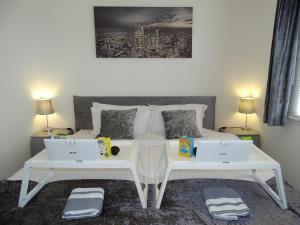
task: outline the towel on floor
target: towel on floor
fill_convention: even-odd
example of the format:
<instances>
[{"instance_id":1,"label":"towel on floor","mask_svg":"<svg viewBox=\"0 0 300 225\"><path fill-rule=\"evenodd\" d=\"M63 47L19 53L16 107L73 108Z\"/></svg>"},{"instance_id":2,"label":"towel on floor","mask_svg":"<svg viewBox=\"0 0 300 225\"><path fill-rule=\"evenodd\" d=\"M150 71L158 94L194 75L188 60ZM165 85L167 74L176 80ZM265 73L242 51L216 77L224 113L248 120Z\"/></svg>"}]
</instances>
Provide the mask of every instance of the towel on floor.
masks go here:
<instances>
[{"instance_id":1,"label":"towel on floor","mask_svg":"<svg viewBox=\"0 0 300 225\"><path fill-rule=\"evenodd\" d=\"M251 213L249 209L245 204L240 197L233 189L227 188L207 188L203 190L205 203L208 208L209 213L214 219L229 220L237 220L239 216L247 216Z\"/></svg>"},{"instance_id":2,"label":"towel on floor","mask_svg":"<svg viewBox=\"0 0 300 225\"><path fill-rule=\"evenodd\" d=\"M77 189L73 189L69 197L63 212L63 214L62 218L67 219L78 219L99 216L102 212L103 203L104 197L104 190L101 188L75 188Z\"/></svg>"}]
</instances>

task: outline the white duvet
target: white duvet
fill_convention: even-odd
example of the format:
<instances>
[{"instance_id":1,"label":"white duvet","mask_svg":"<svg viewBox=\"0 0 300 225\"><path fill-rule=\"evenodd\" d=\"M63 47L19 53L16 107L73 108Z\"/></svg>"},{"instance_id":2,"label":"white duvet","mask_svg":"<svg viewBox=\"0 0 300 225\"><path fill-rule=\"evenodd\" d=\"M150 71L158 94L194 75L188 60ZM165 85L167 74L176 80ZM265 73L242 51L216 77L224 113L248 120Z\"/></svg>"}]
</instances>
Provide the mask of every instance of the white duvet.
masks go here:
<instances>
[{"instance_id":1,"label":"white duvet","mask_svg":"<svg viewBox=\"0 0 300 225\"><path fill-rule=\"evenodd\" d=\"M163 150L165 140L163 136L152 135L148 135L138 139L140 144L141 158L142 156L147 168L146 175L140 167L138 169L142 181L146 176L150 184L155 182L155 171L157 170L159 159ZM91 169L74 169L70 170L62 169L56 169L53 181L60 180L83 179L109 179L128 180L132 180L132 176L128 171L112 169L99 170ZM213 171L209 170L201 171L197 170L193 171L178 171L170 175L170 179L204 178L240 179L252 180L249 177L250 172L241 170L241 171L234 170L232 171ZM236 136L226 133L222 133L206 129L203 128L201 135L205 138L220 139L235 139ZM94 138L94 132L91 130L81 130L74 134L73 138L85 139ZM34 181L39 181L45 173L45 170L41 169L34 169L31 178ZM23 170L21 169L7 180L21 180L22 178ZM158 179L161 181L164 171L163 165L160 165L158 171ZM265 180L273 176L270 172L262 172L262 175Z\"/></svg>"}]
</instances>

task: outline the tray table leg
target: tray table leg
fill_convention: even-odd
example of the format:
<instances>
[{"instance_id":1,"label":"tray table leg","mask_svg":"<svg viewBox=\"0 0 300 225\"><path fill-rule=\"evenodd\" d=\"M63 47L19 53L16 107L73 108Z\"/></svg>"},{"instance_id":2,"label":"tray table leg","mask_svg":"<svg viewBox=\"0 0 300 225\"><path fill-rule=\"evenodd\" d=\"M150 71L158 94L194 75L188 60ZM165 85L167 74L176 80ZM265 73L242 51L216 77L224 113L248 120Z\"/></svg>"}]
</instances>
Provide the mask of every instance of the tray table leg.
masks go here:
<instances>
[{"instance_id":1,"label":"tray table leg","mask_svg":"<svg viewBox=\"0 0 300 225\"><path fill-rule=\"evenodd\" d=\"M166 187L169 176L171 172L171 169L168 167L163 181L160 188L158 197L156 203L156 209L160 209L161 204L162 200Z\"/></svg>"},{"instance_id":2,"label":"tray table leg","mask_svg":"<svg viewBox=\"0 0 300 225\"><path fill-rule=\"evenodd\" d=\"M148 175L149 167L147 163L145 163L143 156L140 155L140 157L139 155L140 161L142 165L145 176L144 177L144 184L145 186L143 190L143 195L146 203L146 207L147 209L148 193ZM148 150L147 152L149 152Z\"/></svg>"},{"instance_id":3,"label":"tray table leg","mask_svg":"<svg viewBox=\"0 0 300 225\"><path fill-rule=\"evenodd\" d=\"M287 209L287 203L284 188L283 180L280 166L273 169L276 181L277 191L278 189L278 194L264 181L260 179L255 168L252 171L253 177L262 187L273 199L282 209Z\"/></svg>"},{"instance_id":4,"label":"tray table leg","mask_svg":"<svg viewBox=\"0 0 300 225\"><path fill-rule=\"evenodd\" d=\"M132 167L130 169L134 179L137 190L142 206L143 209L147 208L147 202L145 196L145 195L149 193L147 193L145 194L146 191L148 191L148 187L145 186L144 191L145 192L143 192L141 184L137 173L136 168ZM149 184L144 184L147 185Z\"/></svg>"},{"instance_id":5,"label":"tray table leg","mask_svg":"<svg viewBox=\"0 0 300 225\"><path fill-rule=\"evenodd\" d=\"M160 155L159 160L157 164L157 166L155 172L155 197L156 201L158 199L159 191L158 184L159 186L160 169L163 162L164 156L163 152L165 151L163 149Z\"/></svg>"},{"instance_id":6,"label":"tray table leg","mask_svg":"<svg viewBox=\"0 0 300 225\"><path fill-rule=\"evenodd\" d=\"M32 169L31 167L27 167L25 164L24 169L24 174L23 178L22 183L19 200L18 206L23 208L39 191L44 185L48 183L49 178L53 177L54 173L52 169L46 174L32 190L28 193L28 186Z\"/></svg>"},{"instance_id":7,"label":"tray table leg","mask_svg":"<svg viewBox=\"0 0 300 225\"><path fill-rule=\"evenodd\" d=\"M24 207L27 203L26 199L28 188L29 181L32 169L33 168L24 166L23 177L21 187L19 199L18 206L20 207Z\"/></svg>"},{"instance_id":8,"label":"tray table leg","mask_svg":"<svg viewBox=\"0 0 300 225\"><path fill-rule=\"evenodd\" d=\"M160 177L162 172L160 171L162 166L163 166L164 173L164 177L165 177L167 169L168 169L166 165L167 165L167 157L166 144L165 142L164 147L161 152L159 158L155 172L155 197L156 203L159 196L159 193L160 191L158 187L160 181Z\"/></svg>"},{"instance_id":9,"label":"tray table leg","mask_svg":"<svg viewBox=\"0 0 300 225\"><path fill-rule=\"evenodd\" d=\"M282 175L281 169L280 167L273 170L275 175L276 183L277 186L279 199L281 204L280 203L281 207L281 208L286 209L287 207L287 203L285 193L283 180Z\"/></svg>"}]
</instances>

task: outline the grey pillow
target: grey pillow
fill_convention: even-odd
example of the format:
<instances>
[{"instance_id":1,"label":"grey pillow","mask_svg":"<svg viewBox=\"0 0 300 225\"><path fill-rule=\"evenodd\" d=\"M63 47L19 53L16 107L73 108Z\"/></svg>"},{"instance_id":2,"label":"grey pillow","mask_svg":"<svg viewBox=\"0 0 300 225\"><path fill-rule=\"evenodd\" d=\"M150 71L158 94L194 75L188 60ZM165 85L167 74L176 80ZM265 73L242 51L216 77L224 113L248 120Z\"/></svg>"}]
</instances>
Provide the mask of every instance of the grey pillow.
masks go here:
<instances>
[{"instance_id":1,"label":"grey pillow","mask_svg":"<svg viewBox=\"0 0 300 225\"><path fill-rule=\"evenodd\" d=\"M163 117L165 127L166 139L177 139L183 136L188 136L196 138L202 137L197 126L196 119L196 110L173 110L171 111L163 111L161 112Z\"/></svg>"},{"instance_id":2,"label":"grey pillow","mask_svg":"<svg viewBox=\"0 0 300 225\"><path fill-rule=\"evenodd\" d=\"M135 137L133 136L134 120L136 115L137 109L132 109L128 110L102 110L101 113L101 125L100 136L103 137L109 137L112 139L132 139Z\"/></svg>"}]
</instances>

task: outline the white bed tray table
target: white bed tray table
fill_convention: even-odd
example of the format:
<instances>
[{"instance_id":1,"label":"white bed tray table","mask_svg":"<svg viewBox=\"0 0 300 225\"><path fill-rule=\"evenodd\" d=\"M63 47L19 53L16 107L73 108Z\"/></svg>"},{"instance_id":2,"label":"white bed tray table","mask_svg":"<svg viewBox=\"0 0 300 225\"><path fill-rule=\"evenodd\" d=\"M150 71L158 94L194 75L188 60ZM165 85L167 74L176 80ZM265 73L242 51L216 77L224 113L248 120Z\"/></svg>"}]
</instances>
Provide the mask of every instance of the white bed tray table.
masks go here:
<instances>
[{"instance_id":1,"label":"white bed tray table","mask_svg":"<svg viewBox=\"0 0 300 225\"><path fill-rule=\"evenodd\" d=\"M55 173L54 169L58 168L71 169L128 169L131 173L133 177L142 206L142 208L147 208L148 183L146 178L144 190L142 187L137 171L137 166L139 162L143 157L139 157L138 145L138 141L114 141L113 144L119 146L121 150L118 155L96 161L57 161L49 160L47 156L47 150L45 149L36 155L32 158L25 162L23 171L23 176L19 200L18 206L23 207L36 195L43 186L50 182ZM44 176L32 190L28 194L28 186L32 170L32 169L36 168L44 168L49 169L48 173ZM145 163L141 162L142 166Z\"/></svg>"},{"instance_id":2,"label":"white bed tray table","mask_svg":"<svg viewBox=\"0 0 300 225\"><path fill-rule=\"evenodd\" d=\"M262 186L264 190L268 193L281 208L286 209L287 205L281 169L280 164L254 145L252 147L249 159L248 161L238 162L203 162L196 159L195 157L191 158L187 158L179 155L178 151L179 145L178 141L171 140L165 142L165 150L161 153L166 155L161 157L161 161L159 164L163 163L162 160L164 160L166 170L160 189L158 189L158 170L156 176L156 208L159 209L161 204L168 180L171 173L176 170L251 170L251 177ZM274 172L278 194L264 181L260 178L257 170L271 170Z\"/></svg>"}]
</instances>

